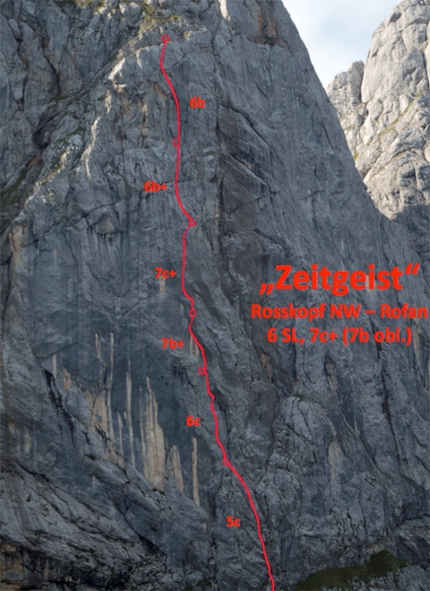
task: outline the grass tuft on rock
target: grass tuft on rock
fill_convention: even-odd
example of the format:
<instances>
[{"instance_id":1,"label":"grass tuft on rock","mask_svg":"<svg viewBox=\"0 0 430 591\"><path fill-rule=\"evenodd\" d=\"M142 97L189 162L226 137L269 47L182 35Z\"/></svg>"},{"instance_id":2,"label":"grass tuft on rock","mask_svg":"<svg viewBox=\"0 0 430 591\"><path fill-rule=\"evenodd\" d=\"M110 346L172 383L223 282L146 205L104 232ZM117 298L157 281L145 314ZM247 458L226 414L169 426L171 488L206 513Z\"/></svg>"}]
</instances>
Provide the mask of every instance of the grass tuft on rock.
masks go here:
<instances>
[{"instance_id":1,"label":"grass tuft on rock","mask_svg":"<svg viewBox=\"0 0 430 591\"><path fill-rule=\"evenodd\" d=\"M408 566L407 562L397 558L387 551L382 551L372 557L363 565L343 568L330 568L316 572L305 580L300 582L296 587L297 591L319 591L324 588L331 589L349 589L351 584L354 579L367 582L374 578L381 577L392 571Z\"/></svg>"}]
</instances>

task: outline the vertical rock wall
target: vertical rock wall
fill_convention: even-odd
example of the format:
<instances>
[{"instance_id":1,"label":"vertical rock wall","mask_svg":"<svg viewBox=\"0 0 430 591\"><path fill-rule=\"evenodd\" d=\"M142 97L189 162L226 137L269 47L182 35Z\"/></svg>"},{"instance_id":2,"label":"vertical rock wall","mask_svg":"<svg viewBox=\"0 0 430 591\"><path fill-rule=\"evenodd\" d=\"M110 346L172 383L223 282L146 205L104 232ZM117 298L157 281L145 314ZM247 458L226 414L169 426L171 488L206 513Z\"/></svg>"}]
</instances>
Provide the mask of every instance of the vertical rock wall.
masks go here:
<instances>
[{"instance_id":1,"label":"vertical rock wall","mask_svg":"<svg viewBox=\"0 0 430 591\"><path fill-rule=\"evenodd\" d=\"M368 342L345 347L340 343L296 345L266 342L272 320L250 320L251 302L280 307L292 300L281 293L259 298L260 283L274 279L274 265L291 263L297 270L315 264L333 269L365 269L370 261L380 269L417 262L405 231L378 212L365 190L334 111L311 66L308 54L281 2L257 0L128 2L115 0L63 2L2 2L1 11L7 50L18 65L12 73L11 58L6 60L4 175L16 208L7 210L4 235L3 388L4 586L40 588L47 583L89 589L266 589L268 581L254 520L240 485L222 465L196 347L187 337L188 305L180 290L181 238L185 225L173 195L175 106L159 69L161 33L171 35L165 66L178 92L183 121L180 190L187 208L199 222L188 237L187 288L196 300L196 331L207 352L210 380L220 421L220 435L233 462L252 490L279 590L319 569L356 563L384 547L414 563L427 560L424 529L427 432L428 333L422 320L407 321L414 332L414 346ZM423 274L406 281L404 291L384 293L385 303L424 306ZM294 296L294 305L338 304L340 299L324 292ZM377 293L366 291L352 294L347 302L375 308L380 302ZM165 182L170 189L155 195L142 191L145 180ZM370 334L385 327L385 321L367 317L360 322ZM185 348L162 350L160 338L184 339ZM156 281L154 267L176 269L177 277ZM227 514L241 517L241 528L233 531L225 527ZM190 96L205 98L205 110L188 109ZM297 319L287 324L307 334L310 322ZM201 428L186 428L187 415L202 417ZM16 177L29 169L21 193L17 198ZM333 320L325 319L320 328L333 329Z\"/></svg>"}]
</instances>

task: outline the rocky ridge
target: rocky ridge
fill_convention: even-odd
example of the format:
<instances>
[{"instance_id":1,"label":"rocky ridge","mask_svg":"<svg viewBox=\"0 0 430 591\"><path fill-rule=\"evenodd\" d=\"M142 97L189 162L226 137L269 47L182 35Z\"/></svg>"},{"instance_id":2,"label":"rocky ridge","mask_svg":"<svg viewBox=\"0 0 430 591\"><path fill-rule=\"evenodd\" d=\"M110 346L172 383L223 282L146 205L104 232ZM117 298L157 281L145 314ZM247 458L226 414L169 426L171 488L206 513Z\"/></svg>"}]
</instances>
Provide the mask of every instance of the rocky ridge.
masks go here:
<instances>
[{"instance_id":1,"label":"rocky ridge","mask_svg":"<svg viewBox=\"0 0 430 591\"><path fill-rule=\"evenodd\" d=\"M22 0L2 2L3 102L2 168L7 199L2 260L3 284L3 400L2 423L3 585L9 588L182 590L187 589L268 589L267 575L249 506L240 486L222 466L202 377L198 375L199 354L187 339L187 304L176 280L155 281L154 267L181 269L180 246L184 223L172 193L144 194L143 182L152 179L173 185L175 116L173 100L159 70L161 33L171 35L165 65L178 93L183 116L181 194L198 225L189 237L187 289L196 297L196 329L208 355L210 379L220 418L220 435L254 495L278 588L289 587L319 569L356 564L384 548L410 562L425 565L428 558L425 497L428 427L428 332L420 319L408 322L414 333L414 346L368 342L345 348L341 343L296 345L266 342L272 322L248 317L251 302L280 307L289 301L283 293L259 298L260 283L274 280L275 264L361 269L371 261L380 269L417 262L405 230L382 215L370 200L351 157L338 119L312 68L305 48L281 1L152 0L146 3L112 0L39 2ZM385 292L385 303L426 305L423 274L408 279L403 292ZM294 296L296 306L340 303L335 296L315 292ZM377 307L378 294L368 291L352 294L348 302ZM184 338L184 350L162 351L160 337ZM365 317L360 323L371 334L384 328L387 321ZM233 532L225 527L226 514L241 515L242 529ZM207 101L204 111L187 109L189 97L199 95ZM203 418L200 430L184 427L189 414ZM305 334L308 320L288 322ZM319 326L331 330L334 321L325 318Z\"/></svg>"},{"instance_id":2,"label":"rocky ridge","mask_svg":"<svg viewBox=\"0 0 430 591\"><path fill-rule=\"evenodd\" d=\"M390 14L374 33L366 64L355 62L347 72L339 74L326 90L337 111L356 165L362 176L372 198L379 210L392 219L408 227L411 246L421 258L427 282L430 283L429 217L430 193L430 4L427 0L403 0Z\"/></svg>"}]
</instances>

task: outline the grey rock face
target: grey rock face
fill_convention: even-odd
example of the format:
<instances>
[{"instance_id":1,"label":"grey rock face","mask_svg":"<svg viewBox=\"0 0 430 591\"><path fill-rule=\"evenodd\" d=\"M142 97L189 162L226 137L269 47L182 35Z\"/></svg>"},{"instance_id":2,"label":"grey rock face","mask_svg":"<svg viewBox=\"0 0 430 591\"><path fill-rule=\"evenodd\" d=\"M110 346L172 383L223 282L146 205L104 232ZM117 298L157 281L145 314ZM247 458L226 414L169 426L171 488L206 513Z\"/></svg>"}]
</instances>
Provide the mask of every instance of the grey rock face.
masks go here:
<instances>
[{"instance_id":1,"label":"grey rock face","mask_svg":"<svg viewBox=\"0 0 430 591\"><path fill-rule=\"evenodd\" d=\"M195 330L206 351L222 439L232 462L248 484L258 510L278 590L286 588L319 569L358 563L384 547L413 563L425 564L428 557L425 516L428 427L428 332L423 320L407 321L414 334L413 345L374 343L268 343L266 336L269 327L295 326L303 336L309 336L309 321L249 319L252 302L273 306L352 303L426 306L423 275L406 278L404 291L361 291L340 299L321 291L258 296L261 283L275 280L275 264L309 269L311 264L337 269L388 269L418 261L404 229L381 214L370 200L350 154L338 119L312 68L307 52L280 0L119 2L33 2L2 2L5 48L18 67L6 69L4 169L7 186L38 157L24 206L4 232L3 403L2 422L4 582L9 588L182 590L186 588L232 590L268 589L268 578L248 501L238 481L222 465L203 377L197 373L202 361L187 332L189 304L181 292L181 237L186 225L173 194L176 124L174 102L159 68L161 33L171 35L164 63L178 94L182 113L181 196L198 226L189 231L186 286L196 300ZM365 316L358 323L370 333L407 323ZM317 326L338 332L352 321L325 318ZM166 192L144 193L144 181L166 182ZM186 347L162 350L160 338L183 339ZM155 267L177 270L176 278L155 279ZM188 108L192 95L207 101L204 110ZM240 529L226 528L226 515L241 517ZM186 416L202 417L201 428L186 428Z\"/></svg>"},{"instance_id":2,"label":"grey rock face","mask_svg":"<svg viewBox=\"0 0 430 591\"><path fill-rule=\"evenodd\" d=\"M366 65L361 62L354 63L348 72L339 74L328 88L329 97L337 110L351 151L376 206L387 216L402 223L408 228L411 244L421 258L427 282L430 281L429 254L430 158L430 92L429 88L430 70L430 5L427 0L404 0L392 12L376 31L373 37Z\"/></svg>"}]
</instances>

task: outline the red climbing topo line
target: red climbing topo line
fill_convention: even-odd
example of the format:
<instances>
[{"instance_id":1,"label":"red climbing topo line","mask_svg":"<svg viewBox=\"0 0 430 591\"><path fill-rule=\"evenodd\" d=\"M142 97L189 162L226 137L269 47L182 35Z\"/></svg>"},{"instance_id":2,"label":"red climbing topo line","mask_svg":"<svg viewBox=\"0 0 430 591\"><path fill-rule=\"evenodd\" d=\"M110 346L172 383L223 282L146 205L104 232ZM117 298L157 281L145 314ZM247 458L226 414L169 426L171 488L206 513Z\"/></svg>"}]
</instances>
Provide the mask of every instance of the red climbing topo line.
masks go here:
<instances>
[{"instance_id":1,"label":"red climbing topo line","mask_svg":"<svg viewBox=\"0 0 430 591\"><path fill-rule=\"evenodd\" d=\"M188 219L188 224L182 236L182 272L181 281L182 291L185 297L189 300L190 304L188 331L191 337L199 349L203 360L203 367L198 369L199 375L205 376L206 387L207 393L211 399L210 406L215 425L215 436L217 444L221 451L223 456L222 464L230 469L239 481L243 488L246 494L257 525L257 531L272 588L272 591L275 591L275 582L271 570L270 562L267 555L265 544L261 531L260 519L253 500L250 490L242 477L231 463L227 456L226 450L219 437L219 426L218 417L214 406L215 398L214 394L211 392L207 367L207 361L205 351L202 345L197 338L193 330L193 325L197 312L195 308L195 301L193 297L188 294L185 285L185 280L187 245L187 236L189 229L198 223L192 218L183 205L180 195L178 186L180 167L180 142L181 128L180 107L178 98L173 85L164 67L164 58L166 46L170 39L169 35L162 35L161 40L163 44L160 57L160 68L172 94L175 103L177 122L177 137L173 139L172 143L176 148L176 165L174 185L176 199L179 207L184 215Z\"/></svg>"}]
</instances>

